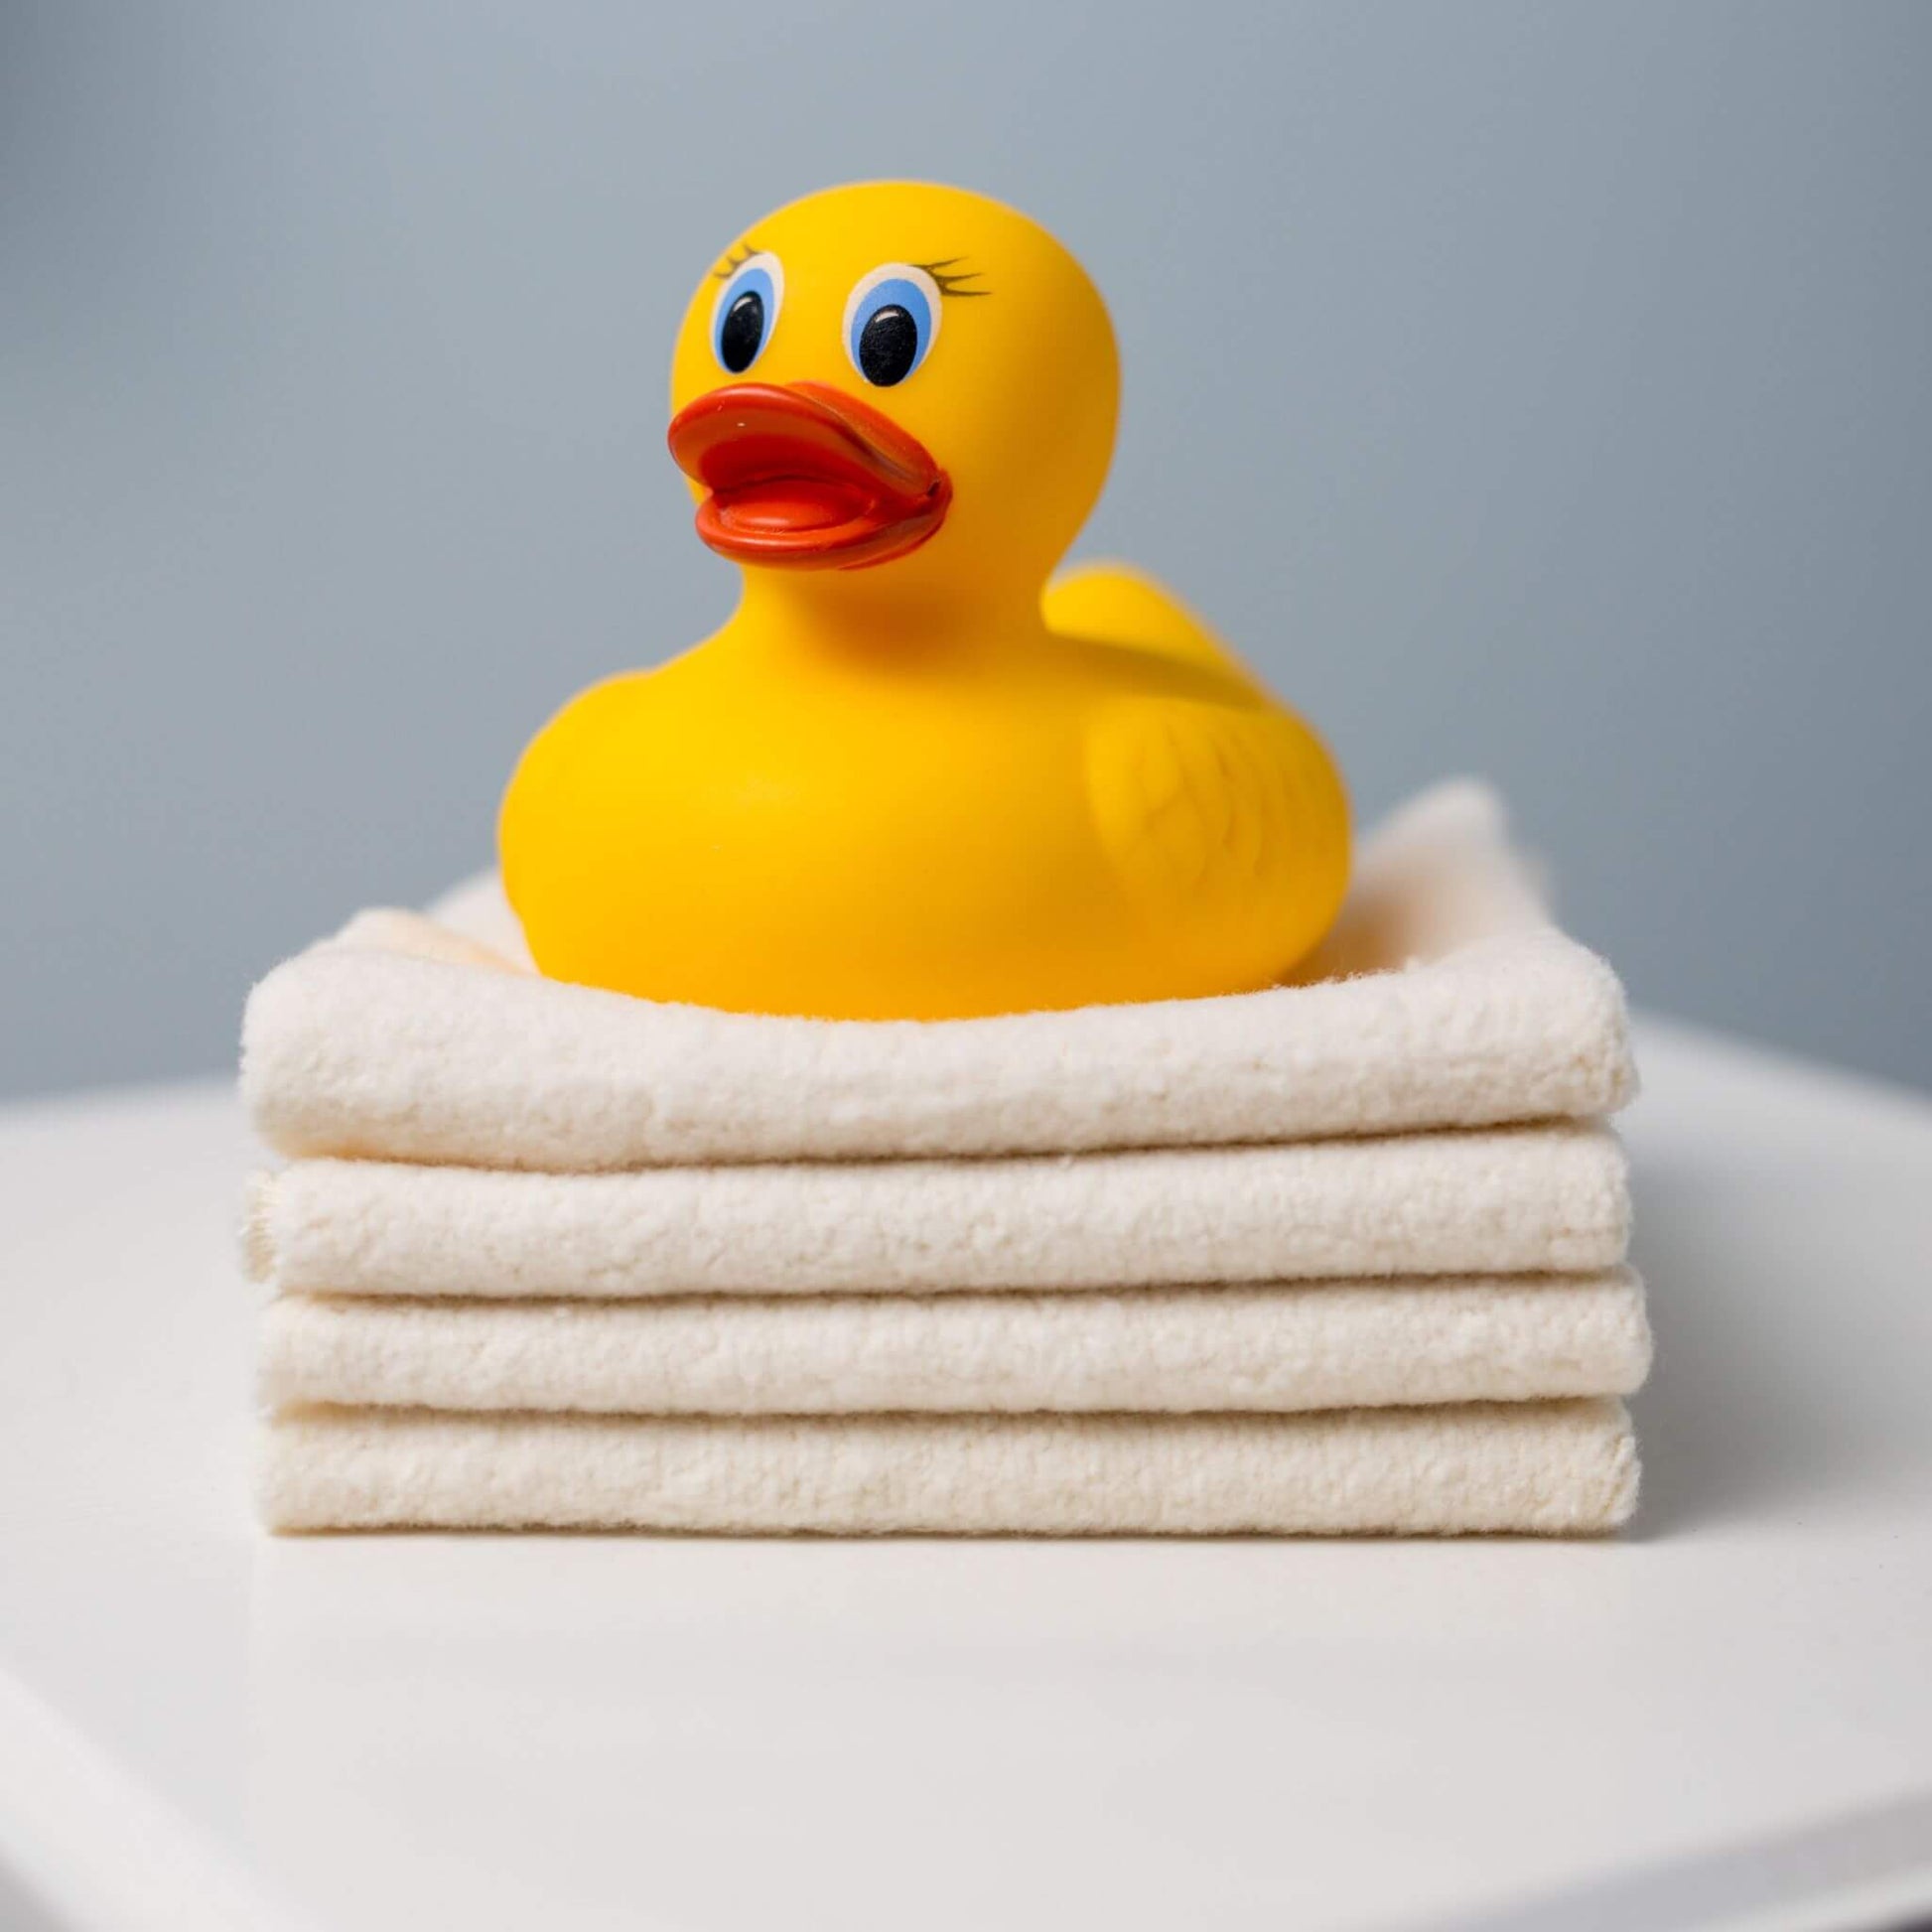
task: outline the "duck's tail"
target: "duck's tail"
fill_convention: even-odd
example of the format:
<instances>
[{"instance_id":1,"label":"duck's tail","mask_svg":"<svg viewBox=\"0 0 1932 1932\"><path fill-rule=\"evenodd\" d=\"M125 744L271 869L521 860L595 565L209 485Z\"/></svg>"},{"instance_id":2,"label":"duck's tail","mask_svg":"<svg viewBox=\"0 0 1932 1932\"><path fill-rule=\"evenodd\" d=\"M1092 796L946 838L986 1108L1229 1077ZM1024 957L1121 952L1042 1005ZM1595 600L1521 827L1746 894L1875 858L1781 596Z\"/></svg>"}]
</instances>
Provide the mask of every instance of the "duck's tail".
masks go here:
<instances>
[{"instance_id":1,"label":"duck's tail","mask_svg":"<svg viewBox=\"0 0 1932 1932\"><path fill-rule=\"evenodd\" d=\"M1049 582L1042 598L1042 613L1048 629L1063 635L1146 650L1214 669L1253 684L1253 674L1195 612L1151 576L1125 563L1110 560L1079 563L1061 571Z\"/></svg>"}]
</instances>

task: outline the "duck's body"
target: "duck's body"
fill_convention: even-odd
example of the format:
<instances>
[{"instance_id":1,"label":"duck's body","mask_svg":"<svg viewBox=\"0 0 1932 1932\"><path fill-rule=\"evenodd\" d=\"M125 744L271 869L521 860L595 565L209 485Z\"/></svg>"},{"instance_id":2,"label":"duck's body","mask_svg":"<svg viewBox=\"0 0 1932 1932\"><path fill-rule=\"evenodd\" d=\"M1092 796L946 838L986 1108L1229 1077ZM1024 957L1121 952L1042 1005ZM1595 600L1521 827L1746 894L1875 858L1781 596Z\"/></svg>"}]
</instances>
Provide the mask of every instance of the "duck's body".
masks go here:
<instances>
[{"instance_id":1,"label":"duck's body","mask_svg":"<svg viewBox=\"0 0 1932 1932\"><path fill-rule=\"evenodd\" d=\"M547 970L562 978L735 1010L861 1018L975 1014L1225 991L1268 983L1325 927L1346 869L1346 811L1320 747L1186 624L1180 640L1108 641L1052 631L1043 621L1033 634L888 658L733 626L661 669L614 678L576 699L528 751L503 817L506 884ZM1140 580L1107 574L1124 594L1153 602L1160 594ZM1066 599L1071 617L1100 585L1079 578ZM1311 861L1328 869L1311 893Z\"/></svg>"},{"instance_id":2,"label":"duck's body","mask_svg":"<svg viewBox=\"0 0 1932 1932\"><path fill-rule=\"evenodd\" d=\"M1243 990L1273 981L1319 938L1339 902L1347 871L1347 814L1335 768L1309 729L1268 695L1185 609L1148 579L1116 567L1074 573L1040 594L1028 546L959 543L966 499L951 476L901 492L934 525L914 535L865 571L751 569L741 609L713 638L658 670L616 677L579 697L529 747L505 799L501 830L505 883L542 970L565 979L725 1009L862 1019L934 1018ZM864 436L900 470L932 459L859 402L815 383L714 390L682 412L706 435L782 437L796 413L812 436ZM715 483L713 547L801 541L828 519L822 507L779 501L761 474ZM781 470L788 490L814 459L810 450ZM948 239L970 223L949 207Z\"/></svg>"}]
</instances>

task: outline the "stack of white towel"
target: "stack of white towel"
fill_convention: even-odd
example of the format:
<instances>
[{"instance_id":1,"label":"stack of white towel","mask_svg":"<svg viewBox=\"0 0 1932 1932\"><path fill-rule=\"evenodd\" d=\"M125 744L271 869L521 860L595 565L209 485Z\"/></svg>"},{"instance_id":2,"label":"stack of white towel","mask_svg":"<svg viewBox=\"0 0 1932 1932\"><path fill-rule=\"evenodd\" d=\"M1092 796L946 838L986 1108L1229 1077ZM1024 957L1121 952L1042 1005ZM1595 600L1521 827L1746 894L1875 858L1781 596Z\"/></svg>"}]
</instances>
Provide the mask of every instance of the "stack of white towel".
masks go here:
<instances>
[{"instance_id":1,"label":"stack of white towel","mask_svg":"<svg viewBox=\"0 0 1932 1932\"><path fill-rule=\"evenodd\" d=\"M617 1526L673 1530L878 1532L1604 1532L1630 1513L1638 1471L1623 1396L1642 1382L1651 1354L1640 1284L1623 1265L1629 1220L1624 1155L1601 1119L1632 1092L1622 994L1608 967L1550 925L1484 790L1458 784L1419 799L1365 846L1344 918L1304 984L1223 999L947 1023L834 1024L662 1007L535 977L493 884L456 895L431 917L377 911L274 971L249 1002L243 1083L261 1134L290 1164L253 1183L244 1238L250 1271L274 1291L264 1315L262 1511L272 1528Z\"/></svg>"}]
</instances>

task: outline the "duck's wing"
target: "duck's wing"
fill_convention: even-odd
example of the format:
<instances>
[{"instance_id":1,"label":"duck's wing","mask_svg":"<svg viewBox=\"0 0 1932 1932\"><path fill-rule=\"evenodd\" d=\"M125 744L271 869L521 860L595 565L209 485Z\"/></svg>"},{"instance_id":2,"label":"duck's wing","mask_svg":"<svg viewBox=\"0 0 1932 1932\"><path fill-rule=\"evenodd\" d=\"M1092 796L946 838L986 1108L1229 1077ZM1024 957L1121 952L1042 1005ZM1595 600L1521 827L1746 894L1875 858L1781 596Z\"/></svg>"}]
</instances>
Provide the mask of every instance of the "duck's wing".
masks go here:
<instances>
[{"instance_id":1,"label":"duck's wing","mask_svg":"<svg viewBox=\"0 0 1932 1932\"><path fill-rule=\"evenodd\" d=\"M1224 704L1170 698L1123 697L1104 705L1091 726L1087 750L1088 792L1097 832L1123 886L1148 918L1186 945L1188 933L1257 928L1268 949L1279 943L1279 970L1286 970L1322 936L1339 906L1348 869L1348 810L1336 768L1321 744L1300 719L1279 706Z\"/></svg>"}]
</instances>

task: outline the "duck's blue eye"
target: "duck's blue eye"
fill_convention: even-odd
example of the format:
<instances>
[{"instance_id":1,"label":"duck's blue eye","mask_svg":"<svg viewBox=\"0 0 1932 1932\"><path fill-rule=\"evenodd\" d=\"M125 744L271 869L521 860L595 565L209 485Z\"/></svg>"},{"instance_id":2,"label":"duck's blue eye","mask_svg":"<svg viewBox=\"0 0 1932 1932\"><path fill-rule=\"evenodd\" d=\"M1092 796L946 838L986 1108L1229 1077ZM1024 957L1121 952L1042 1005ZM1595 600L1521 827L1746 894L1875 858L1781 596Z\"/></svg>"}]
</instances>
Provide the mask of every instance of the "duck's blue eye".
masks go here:
<instances>
[{"instance_id":1,"label":"duck's blue eye","mask_svg":"<svg viewBox=\"0 0 1932 1932\"><path fill-rule=\"evenodd\" d=\"M730 374L743 374L756 361L775 327L782 298L783 272L775 255L755 252L733 270L714 306L712 341L718 360Z\"/></svg>"},{"instance_id":2,"label":"duck's blue eye","mask_svg":"<svg viewBox=\"0 0 1932 1932\"><path fill-rule=\"evenodd\" d=\"M855 287L846 307L844 329L848 354L863 379L876 386L894 386L911 375L930 352L938 332L942 302L936 282L924 270L902 263L889 263L868 273Z\"/></svg>"}]
</instances>

